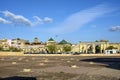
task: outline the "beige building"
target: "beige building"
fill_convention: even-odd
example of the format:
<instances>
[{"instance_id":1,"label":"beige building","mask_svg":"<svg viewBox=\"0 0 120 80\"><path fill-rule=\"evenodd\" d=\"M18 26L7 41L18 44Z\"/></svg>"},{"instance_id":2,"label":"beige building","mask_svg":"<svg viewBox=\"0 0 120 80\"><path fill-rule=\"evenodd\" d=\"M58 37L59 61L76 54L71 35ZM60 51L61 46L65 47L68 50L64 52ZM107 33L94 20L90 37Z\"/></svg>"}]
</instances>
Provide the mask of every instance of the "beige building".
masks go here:
<instances>
[{"instance_id":1,"label":"beige building","mask_svg":"<svg viewBox=\"0 0 120 80\"><path fill-rule=\"evenodd\" d=\"M30 41L26 40L25 40L18 38L16 39L12 39L11 42L11 46L17 48L21 48L21 49L25 47L25 43Z\"/></svg>"},{"instance_id":2,"label":"beige building","mask_svg":"<svg viewBox=\"0 0 120 80\"><path fill-rule=\"evenodd\" d=\"M111 46L115 47L117 51L120 51L120 43L116 43L102 42L81 42L78 44L72 45L72 52L76 52L85 53L105 53L105 50L110 46Z\"/></svg>"},{"instance_id":3,"label":"beige building","mask_svg":"<svg viewBox=\"0 0 120 80\"><path fill-rule=\"evenodd\" d=\"M24 52L39 53L45 53L46 52L45 43L41 42L39 42L38 38L34 38L34 42L28 43L30 42L25 43L25 45L23 49Z\"/></svg>"},{"instance_id":4,"label":"beige building","mask_svg":"<svg viewBox=\"0 0 120 80\"><path fill-rule=\"evenodd\" d=\"M110 43L109 46L112 46L118 48L116 49L120 51L120 43Z\"/></svg>"},{"instance_id":5,"label":"beige building","mask_svg":"<svg viewBox=\"0 0 120 80\"><path fill-rule=\"evenodd\" d=\"M0 42L0 47L4 48L2 49L5 50L9 50L9 49L11 45L11 40L5 39L1 39Z\"/></svg>"},{"instance_id":6,"label":"beige building","mask_svg":"<svg viewBox=\"0 0 120 80\"><path fill-rule=\"evenodd\" d=\"M72 52L85 53L104 53L109 49L107 48L111 46L115 48L114 49L117 53L119 52L120 54L120 43L109 43L108 41L104 41L103 39L103 41L89 42L81 42L78 44L71 44L64 40L62 40L62 41L58 43L56 42L51 38L45 43L41 42L39 42L38 38L34 38L34 42L30 43L29 42L28 40L25 40L17 38L18 39L14 39L10 40L4 39L0 40L0 47L2 47L4 51L5 50L9 50L10 46L11 47L19 48L26 52L31 52L32 50L33 54L35 52L42 52L40 53L45 52L49 51L48 50L47 46L50 45L55 45L57 50L55 51L58 52L66 52L63 50L64 46L68 46L67 45L71 46L71 48L72 50L68 52Z\"/></svg>"},{"instance_id":7,"label":"beige building","mask_svg":"<svg viewBox=\"0 0 120 80\"><path fill-rule=\"evenodd\" d=\"M58 44L54 41L55 40L51 38L47 41L46 45L53 45L54 43L54 45Z\"/></svg>"}]
</instances>

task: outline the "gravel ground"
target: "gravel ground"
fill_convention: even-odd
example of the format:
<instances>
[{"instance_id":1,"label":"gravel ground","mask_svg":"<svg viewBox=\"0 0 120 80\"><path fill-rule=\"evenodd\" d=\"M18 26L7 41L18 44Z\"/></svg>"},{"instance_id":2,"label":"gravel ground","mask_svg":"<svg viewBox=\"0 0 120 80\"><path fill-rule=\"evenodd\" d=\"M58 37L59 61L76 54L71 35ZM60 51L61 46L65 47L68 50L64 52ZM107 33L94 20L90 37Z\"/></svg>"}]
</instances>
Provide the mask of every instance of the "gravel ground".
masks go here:
<instances>
[{"instance_id":1,"label":"gravel ground","mask_svg":"<svg viewBox=\"0 0 120 80\"><path fill-rule=\"evenodd\" d=\"M19 56L13 57L1 56L0 59L0 80L120 80L120 57L88 57L76 56L72 55L74 56L25 56L17 57Z\"/></svg>"}]
</instances>

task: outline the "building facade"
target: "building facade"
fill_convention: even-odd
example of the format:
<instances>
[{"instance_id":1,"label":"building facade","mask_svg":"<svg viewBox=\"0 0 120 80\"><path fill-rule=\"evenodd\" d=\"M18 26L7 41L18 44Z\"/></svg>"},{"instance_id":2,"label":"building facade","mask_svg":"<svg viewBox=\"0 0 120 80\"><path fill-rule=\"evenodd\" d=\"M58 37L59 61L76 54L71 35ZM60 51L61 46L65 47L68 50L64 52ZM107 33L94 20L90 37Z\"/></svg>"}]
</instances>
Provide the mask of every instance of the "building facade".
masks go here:
<instances>
[{"instance_id":1,"label":"building facade","mask_svg":"<svg viewBox=\"0 0 120 80\"><path fill-rule=\"evenodd\" d=\"M0 47L4 50L9 50L9 49L11 45L11 40L5 39L1 39L0 42Z\"/></svg>"},{"instance_id":2,"label":"building facade","mask_svg":"<svg viewBox=\"0 0 120 80\"><path fill-rule=\"evenodd\" d=\"M34 38L34 42L29 43L31 42L29 42L25 43L25 45L23 49L24 53L29 53L27 52L34 53L46 53L46 50L45 43L41 42L39 42L38 38Z\"/></svg>"},{"instance_id":3,"label":"building facade","mask_svg":"<svg viewBox=\"0 0 120 80\"><path fill-rule=\"evenodd\" d=\"M16 38L18 39L12 39L11 42L11 47L19 48L23 49L25 47L25 43L30 42L27 40L23 40L25 39Z\"/></svg>"},{"instance_id":4,"label":"building facade","mask_svg":"<svg viewBox=\"0 0 120 80\"><path fill-rule=\"evenodd\" d=\"M113 46L117 49L115 50L119 52L120 50L120 43L116 43L102 42L80 42L79 44L73 45L72 46L72 52L86 53L105 53L105 51L109 46Z\"/></svg>"},{"instance_id":5,"label":"building facade","mask_svg":"<svg viewBox=\"0 0 120 80\"><path fill-rule=\"evenodd\" d=\"M56 54L58 52L62 52L60 53L66 52L64 49L65 47L70 46L71 50L67 52L73 52L74 54L74 52L86 54L97 53L95 54L100 53L107 53L105 52L111 53L111 51L115 51L112 53L120 53L120 43L109 43L108 41L104 41L90 42L81 42L78 44L71 44L64 40L62 40L62 41L58 43L59 42L54 41L54 39L50 38L47 42L43 43L44 42L39 42L38 38L34 38L33 42L30 43L28 40L23 40L25 39L16 38L18 39L7 40L9 39L1 39L0 42L0 48L2 48L4 50L8 50L12 47L19 49L20 49L25 52L31 52L36 53L34 52L41 53L47 53L48 51L48 46L50 45L54 45L56 48L56 52L55 50ZM111 46L115 49L110 49L107 47L109 47Z\"/></svg>"}]
</instances>

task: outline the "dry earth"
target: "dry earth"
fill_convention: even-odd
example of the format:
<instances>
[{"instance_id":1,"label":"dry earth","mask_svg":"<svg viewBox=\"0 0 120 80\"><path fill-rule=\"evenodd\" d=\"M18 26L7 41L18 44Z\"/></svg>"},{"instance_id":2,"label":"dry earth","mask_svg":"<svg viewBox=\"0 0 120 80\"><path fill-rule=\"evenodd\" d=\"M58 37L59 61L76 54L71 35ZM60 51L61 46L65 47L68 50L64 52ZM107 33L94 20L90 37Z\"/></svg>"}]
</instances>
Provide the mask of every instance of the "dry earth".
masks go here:
<instances>
[{"instance_id":1,"label":"dry earth","mask_svg":"<svg viewBox=\"0 0 120 80\"><path fill-rule=\"evenodd\" d=\"M93 56L89 57L77 56L71 55L73 56L7 56L1 56L0 59L0 80L120 80L120 57L91 57Z\"/></svg>"}]
</instances>

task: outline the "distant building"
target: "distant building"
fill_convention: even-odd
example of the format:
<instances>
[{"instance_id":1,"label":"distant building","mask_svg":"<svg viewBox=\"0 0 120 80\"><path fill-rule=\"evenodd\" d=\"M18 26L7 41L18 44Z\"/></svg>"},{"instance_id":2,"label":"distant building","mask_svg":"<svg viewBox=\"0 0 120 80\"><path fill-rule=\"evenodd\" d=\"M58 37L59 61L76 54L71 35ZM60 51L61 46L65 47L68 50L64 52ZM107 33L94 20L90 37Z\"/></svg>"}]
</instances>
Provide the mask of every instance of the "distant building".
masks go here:
<instances>
[{"instance_id":1,"label":"distant building","mask_svg":"<svg viewBox=\"0 0 120 80\"><path fill-rule=\"evenodd\" d=\"M21 48L21 49L25 47L25 43L30 42L27 40L23 40L25 39L16 38L18 39L12 39L11 42L11 46L17 48Z\"/></svg>"},{"instance_id":2,"label":"distant building","mask_svg":"<svg viewBox=\"0 0 120 80\"><path fill-rule=\"evenodd\" d=\"M26 42L25 45L25 46L23 50L25 52L39 53L45 53L46 52L45 43L41 42L38 41L38 38L34 38L34 42L28 43L30 42Z\"/></svg>"},{"instance_id":3,"label":"distant building","mask_svg":"<svg viewBox=\"0 0 120 80\"><path fill-rule=\"evenodd\" d=\"M39 42L38 38L34 38L33 42L29 42L28 40L23 40L25 39L16 38L18 39L7 40L9 39L1 39L0 42L0 49L5 50L11 50L9 49L14 47L15 48L21 49L25 52L31 52L36 53L34 52L46 53L48 50L48 45L55 45L56 49L56 52L62 52L66 51L63 49L67 46L71 47L72 50L68 52L74 52L86 54L90 54L95 53L95 54L100 53L109 54L116 53L120 53L120 43L110 43L106 40L102 40L94 42L81 42L78 44L71 44L69 43L65 40L60 41L58 44L58 42L54 42L56 41L52 38L49 39L46 43L40 42Z\"/></svg>"},{"instance_id":4,"label":"distant building","mask_svg":"<svg viewBox=\"0 0 120 80\"><path fill-rule=\"evenodd\" d=\"M34 38L34 43L38 43L38 38L36 38L38 37Z\"/></svg>"},{"instance_id":5,"label":"distant building","mask_svg":"<svg viewBox=\"0 0 120 80\"><path fill-rule=\"evenodd\" d=\"M47 41L47 45L51 45L56 44L55 40L52 38L51 38Z\"/></svg>"},{"instance_id":6,"label":"distant building","mask_svg":"<svg viewBox=\"0 0 120 80\"><path fill-rule=\"evenodd\" d=\"M5 39L1 39L0 42L0 47L4 48L2 49L5 50L9 50L9 49L11 45L11 40Z\"/></svg>"},{"instance_id":7,"label":"distant building","mask_svg":"<svg viewBox=\"0 0 120 80\"><path fill-rule=\"evenodd\" d=\"M117 53L117 50L115 49L111 49L113 50L105 50L105 54L112 54Z\"/></svg>"},{"instance_id":8,"label":"distant building","mask_svg":"<svg viewBox=\"0 0 120 80\"><path fill-rule=\"evenodd\" d=\"M120 51L120 43L115 43L103 42L97 41L99 42L81 42L78 44L72 45L72 52L86 53L105 53L105 52L107 48L107 47L112 46L116 47L116 50L119 51Z\"/></svg>"},{"instance_id":9,"label":"distant building","mask_svg":"<svg viewBox=\"0 0 120 80\"><path fill-rule=\"evenodd\" d=\"M70 46L71 48L71 43L70 43L63 39L64 40L62 40L57 44L58 52L64 52L64 47L66 46ZM71 52L71 51L70 50L70 52Z\"/></svg>"}]
</instances>

